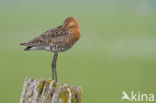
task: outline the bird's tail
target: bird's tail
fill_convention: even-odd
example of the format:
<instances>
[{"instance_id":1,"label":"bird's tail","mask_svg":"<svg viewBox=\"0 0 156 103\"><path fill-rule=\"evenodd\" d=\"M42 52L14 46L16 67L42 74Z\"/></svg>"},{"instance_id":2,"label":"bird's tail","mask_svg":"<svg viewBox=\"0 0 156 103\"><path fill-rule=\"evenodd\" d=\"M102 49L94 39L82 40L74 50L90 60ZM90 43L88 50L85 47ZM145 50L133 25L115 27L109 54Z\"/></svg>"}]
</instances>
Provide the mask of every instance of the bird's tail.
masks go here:
<instances>
[{"instance_id":1,"label":"bird's tail","mask_svg":"<svg viewBox=\"0 0 156 103\"><path fill-rule=\"evenodd\" d=\"M24 49L24 51L33 50L31 49L35 46L28 46Z\"/></svg>"},{"instance_id":2,"label":"bird's tail","mask_svg":"<svg viewBox=\"0 0 156 103\"><path fill-rule=\"evenodd\" d=\"M19 44L27 47L24 49L24 51L33 50L37 50L41 47L39 45L42 43L44 43L41 37L39 37L41 36L37 37L30 41L25 43L23 43Z\"/></svg>"},{"instance_id":3,"label":"bird's tail","mask_svg":"<svg viewBox=\"0 0 156 103\"><path fill-rule=\"evenodd\" d=\"M20 45L26 45L26 43L20 43Z\"/></svg>"},{"instance_id":4,"label":"bird's tail","mask_svg":"<svg viewBox=\"0 0 156 103\"><path fill-rule=\"evenodd\" d=\"M36 46L34 45L28 45L28 43L22 43L19 45L28 46L23 50L26 51L30 50L34 47Z\"/></svg>"}]
</instances>

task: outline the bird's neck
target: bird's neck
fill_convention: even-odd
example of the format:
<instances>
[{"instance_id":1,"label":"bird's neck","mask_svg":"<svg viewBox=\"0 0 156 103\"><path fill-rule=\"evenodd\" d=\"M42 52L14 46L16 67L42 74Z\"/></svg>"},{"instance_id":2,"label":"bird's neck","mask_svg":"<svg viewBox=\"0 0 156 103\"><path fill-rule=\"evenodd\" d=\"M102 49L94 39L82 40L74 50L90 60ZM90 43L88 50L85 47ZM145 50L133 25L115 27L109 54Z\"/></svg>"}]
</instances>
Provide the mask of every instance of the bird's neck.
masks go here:
<instances>
[{"instance_id":1,"label":"bird's neck","mask_svg":"<svg viewBox=\"0 0 156 103\"><path fill-rule=\"evenodd\" d=\"M76 41L80 38L80 33L79 28L80 27L76 26L72 28L72 34L74 38Z\"/></svg>"}]
</instances>

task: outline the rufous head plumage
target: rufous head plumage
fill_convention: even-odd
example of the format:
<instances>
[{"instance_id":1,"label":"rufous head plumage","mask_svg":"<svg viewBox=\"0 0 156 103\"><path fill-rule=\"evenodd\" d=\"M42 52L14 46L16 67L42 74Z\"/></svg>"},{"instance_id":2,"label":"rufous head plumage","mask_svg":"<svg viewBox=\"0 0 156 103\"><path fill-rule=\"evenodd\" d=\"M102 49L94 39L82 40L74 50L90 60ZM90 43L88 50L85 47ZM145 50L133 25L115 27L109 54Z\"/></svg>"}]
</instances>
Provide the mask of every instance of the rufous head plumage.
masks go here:
<instances>
[{"instance_id":1,"label":"rufous head plumage","mask_svg":"<svg viewBox=\"0 0 156 103\"><path fill-rule=\"evenodd\" d=\"M72 32L72 36L73 35L75 40L77 41L80 37L79 25L75 18L73 17L70 17L66 18L63 24L63 27L70 30Z\"/></svg>"},{"instance_id":2,"label":"rufous head plumage","mask_svg":"<svg viewBox=\"0 0 156 103\"><path fill-rule=\"evenodd\" d=\"M63 27L71 29L78 29L79 31L79 27L78 23L74 17L70 17L66 18L63 24Z\"/></svg>"}]
</instances>

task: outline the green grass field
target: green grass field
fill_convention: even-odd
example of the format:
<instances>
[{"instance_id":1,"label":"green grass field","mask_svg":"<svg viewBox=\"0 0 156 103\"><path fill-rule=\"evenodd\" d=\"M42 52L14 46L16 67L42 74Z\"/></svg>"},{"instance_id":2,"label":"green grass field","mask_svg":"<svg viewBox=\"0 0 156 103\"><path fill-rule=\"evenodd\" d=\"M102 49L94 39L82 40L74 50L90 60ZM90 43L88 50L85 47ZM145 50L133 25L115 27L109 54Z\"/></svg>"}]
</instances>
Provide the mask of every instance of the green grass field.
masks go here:
<instances>
[{"instance_id":1,"label":"green grass field","mask_svg":"<svg viewBox=\"0 0 156 103\"><path fill-rule=\"evenodd\" d=\"M20 98L25 77L30 77L38 79L51 79L51 64L53 53L45 51L35 51L25 52L23 51L24 47L20 46L19 43L28 41L50 28L58 26L63 22L66 17L71 16L76 17L80 25L81 37L79 41L68 51L59 54L57 65L58 78L60 83L66 83L70 85L80 85L83 89L83 103L121 103L122 91L124 90L128 92L132 91L149 93L153 93L156 95L156 37L156 12L155 1L147 1L143 0L133 1L116 1L112 2L108 1L98 1L94 2L88 0L84 2L83 0L77 1L54 1L46 0L48 1L38 0L33 1L27 0L23 1L17 0L10 1L8 0L4 1L0 0L0 73L0 103L18 103Z\"/></svg>"}]
</instances>

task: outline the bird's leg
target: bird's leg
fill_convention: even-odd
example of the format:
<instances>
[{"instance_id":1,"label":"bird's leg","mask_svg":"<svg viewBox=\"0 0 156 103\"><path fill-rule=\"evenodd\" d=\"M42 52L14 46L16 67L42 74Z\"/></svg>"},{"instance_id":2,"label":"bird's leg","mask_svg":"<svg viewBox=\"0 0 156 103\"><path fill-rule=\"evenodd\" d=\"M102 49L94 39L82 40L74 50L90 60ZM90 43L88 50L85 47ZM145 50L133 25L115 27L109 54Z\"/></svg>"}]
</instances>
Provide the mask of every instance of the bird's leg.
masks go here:
<instances>
[{"instance_id":1,"label":"bird's leg","mask_svg":"<svg viewBox=\"0 0 156 103\"><path fill-rule=\"evenodd\" d=\"M54 69L51 63L52 71L52 80L54 80Z\"/></svg>"},{"instance_id":2,"label":"bird's leg","mask_svg":"<svg viewBox=\"0 0 156 103\"><path fill-rule=\"evenodd\" d=\"M55 76L55 80L57 83L57 77L56 66L56 62L58 54L59 53L54 53L54 55L52 63L52 78L54 81L54 74Z\"/></svg>"}]
</instances>

